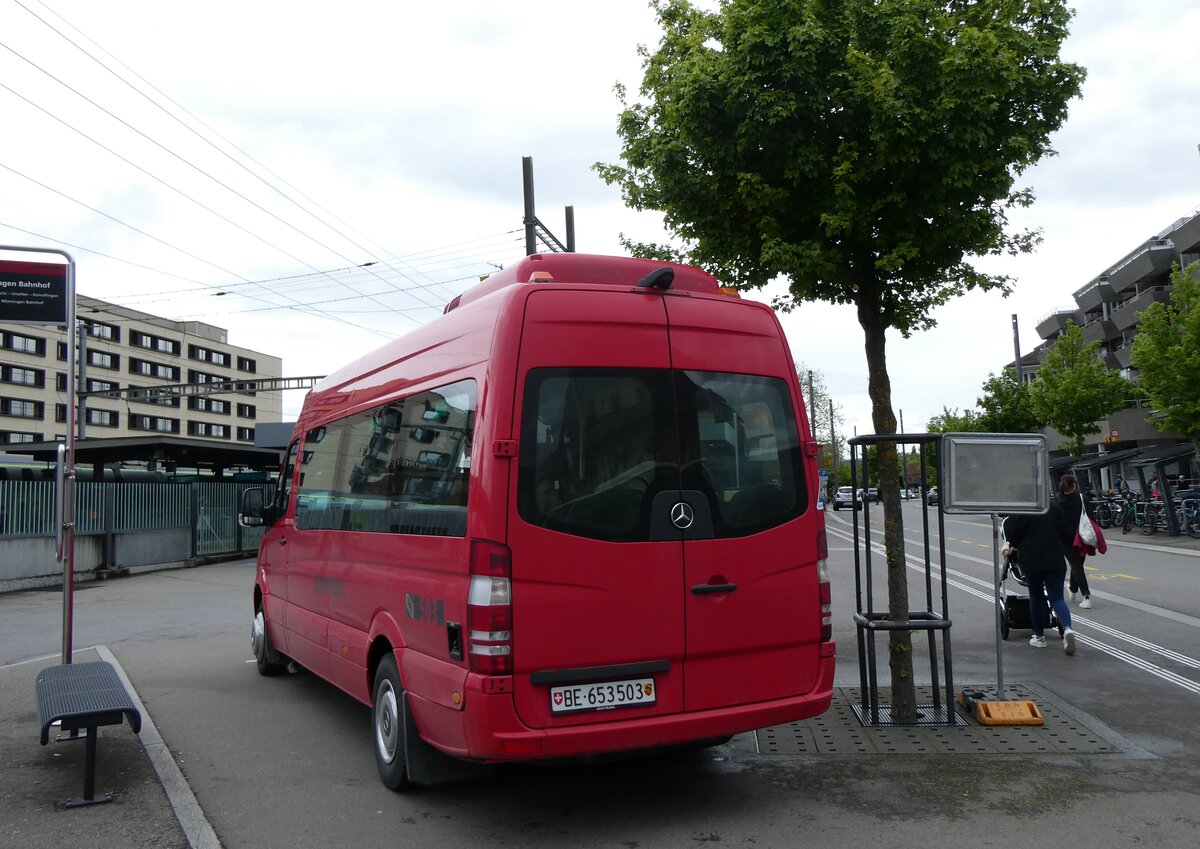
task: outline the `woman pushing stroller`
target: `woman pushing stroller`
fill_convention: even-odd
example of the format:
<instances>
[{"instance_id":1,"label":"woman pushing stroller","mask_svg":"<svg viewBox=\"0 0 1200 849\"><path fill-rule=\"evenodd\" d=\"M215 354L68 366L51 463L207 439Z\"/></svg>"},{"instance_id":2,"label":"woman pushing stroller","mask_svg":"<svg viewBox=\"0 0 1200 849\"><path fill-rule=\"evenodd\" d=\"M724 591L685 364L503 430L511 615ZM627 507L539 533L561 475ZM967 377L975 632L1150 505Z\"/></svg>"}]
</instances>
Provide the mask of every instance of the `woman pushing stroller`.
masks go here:
<instances>
[{"instance_id":1,"label":"woman pushing stroller","mask_svg":"<svg viewBox=\"0 0 1200 849\"><path fill-rule=\"evenodd\" d=\"M1013 548L1018 548L1029 592L1029 605L1033 634L1030 639L1030 646L1043 649L1047 645L1044 633L1047 626L1047 598L1063 628L1064 651L1068 655L1074 655L1077 645L1069 608L1063 597L1064 583L1067 572L1066 551L1072 547L1075 530L1067 521L1062 509L1052 500L1046 513L1040 514L1008 516L1002 524L1007 544L1002 553L1007 557Z\"/></svg>"}]
</instances>

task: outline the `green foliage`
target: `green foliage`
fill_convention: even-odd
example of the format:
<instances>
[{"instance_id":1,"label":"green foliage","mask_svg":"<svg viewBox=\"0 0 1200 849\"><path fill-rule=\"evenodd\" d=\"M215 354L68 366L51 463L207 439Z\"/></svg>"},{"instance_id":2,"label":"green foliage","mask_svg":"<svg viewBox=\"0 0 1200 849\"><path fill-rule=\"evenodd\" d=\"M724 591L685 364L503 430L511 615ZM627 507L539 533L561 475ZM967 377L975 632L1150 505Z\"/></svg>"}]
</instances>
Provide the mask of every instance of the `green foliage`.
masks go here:
<instances>
[{"instance_id":1,"label":"green foliage","mask_svg":"<svg viewBox=\"0 0 1200 849\"><path fill-rule=\"evenodd\" d=\"M1005 370L998 376L991 374L982 386L983 394L976 402L982 411L979 417L980 431L996 433L1034 433L1039 431L1041 423L1034 411L1029 384L1018 380L1015 370Z\"/></svg>"},{"instance_id":2,"label":"green foliage","mask_svg":"<svg viewBox=\"0 0 1200 849\"><path fill-rule=\"evenodd\" d=\"M1102 431L1100 420L1124 406L1126 400L1137 394L1133 386L1117 373L1108 369L1097 355L1099 342L1084 344L1082 328L1068 321L1066 329L1047 352L1045 360L1030 388L1030 394L1035 415L1070 440L1068 448L1074 456L1081 456L1085 447L1084 436Z\"/></svg>"},{"instance_id":3,"label":"green foliage","mask_svg":"<svg viewBox=\"0 0 1200 849\"><path fill-rule=\"evenodd\" d=\"M1169 304L1155 303L1139 315L1137 334L1132 347L1132 364L1140 372L1139 381L1154 407L1164 416L1159 422L1161 428L1185 435L1194 442L1200 441L1200 263L1194 263L1182 271L1175 267L1170 278L1173 288Z\"/></svg>"},{"instance_id":4,"label":"green foliage","mask_svg":"<svg viewBox=\"0 0 1200 849\"><path fill-rule=\"evenodd\" d=\"M630 103L620 87L622 165L598 163L595 168L606 182L619 185L629 207L662 211L667 228L685 245L679 252L733 286L760 287L780 274L788 279L791 293L777 305L786 310L807 299L856 304L862 322L907 333L932 325L931 310L968 289L1009 288L1009 278L981 273L966 260L969 256L1030 251L1039 238L1035 232L1006 233L1007 210L1032 203L1032 194L1014 186L1015 177L1051 151L1049 136L1065 120L1068 100L1078 95L1085 72L1057 57L1071 13L1061 0L979 0L970 3L935 0L794 0L726 0L715 13L703 11L685 0L653 0L664 38L654 52L645 49L641 101ZM661 257L674 249L637 245Z\"/></svg>"},{"instance_id":5,"label":"green foliage","mask_svg":"<svg viewBox=\"0 0 1200 849\"><path fill-rule=\"evenodd\" d=\"M982 431L979 414L974 410L966 410L960 413L957 408L943 407L942 413L934 416L927 422L927 431L933 433L962 432L975 432Z\"/></svg>"}]
</instances>

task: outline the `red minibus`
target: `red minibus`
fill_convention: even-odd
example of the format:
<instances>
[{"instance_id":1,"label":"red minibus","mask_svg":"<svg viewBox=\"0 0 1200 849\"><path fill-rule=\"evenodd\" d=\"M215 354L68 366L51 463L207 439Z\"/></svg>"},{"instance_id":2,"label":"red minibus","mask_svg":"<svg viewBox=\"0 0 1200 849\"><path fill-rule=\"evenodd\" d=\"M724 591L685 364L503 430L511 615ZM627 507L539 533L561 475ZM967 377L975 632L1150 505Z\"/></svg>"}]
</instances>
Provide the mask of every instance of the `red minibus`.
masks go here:
<instances>
[{"instance_id":1,"label":"red minibus","mask_svg":"<svg viewBox=\"0 0 1200 849\"><path fill-rule=\"evenodd\" d=\"M306 397L270 504L254 489L243 504L242 523L265 526L253 593L252 644L260 673L273 674L294 661L372 708L372 733L380 777L393 790L445 780L502 762L547 760L720 742L740 732L819 715L830 705L834 668L824 517L817 508L815 452L789 347L771 308L723 293L712 276L694 267L639 259L552 253L530 256L454 299L441 317L324 378Z\"/></svg>"}]
</instances>

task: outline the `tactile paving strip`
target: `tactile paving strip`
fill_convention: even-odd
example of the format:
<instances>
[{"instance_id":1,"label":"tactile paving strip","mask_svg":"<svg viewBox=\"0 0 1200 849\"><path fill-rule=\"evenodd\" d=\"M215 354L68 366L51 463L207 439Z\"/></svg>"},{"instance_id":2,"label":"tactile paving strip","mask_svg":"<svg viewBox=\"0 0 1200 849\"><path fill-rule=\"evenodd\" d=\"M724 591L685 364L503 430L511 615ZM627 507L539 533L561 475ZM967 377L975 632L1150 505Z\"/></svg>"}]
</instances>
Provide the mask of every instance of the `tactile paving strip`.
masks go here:
<instances>
[{"instance_id":1,"label":"tactile paving strip","mask_svg":"<svg viewBox=\"0 0 1200 849\"><path fill-rule=\"evenodd\" d=\"M836 688L830 710L820 717L755 731L758 753L767 755L830 754L1050 754L1061 755L1096 754L1120 754L1124 752L1121 746L1062 707L1016 683L1007 687L1005 700L1035 701L1044 716L1045 724L1041 726L983 726L956 704L959 725L935 725L870 727L861 722L856 709L862 704L859 688ZM918 704L932 704L931 688L917 689ZM968 686L959 689L977 689L988 691L988 687Z\"/></svg>"}]
</instances>

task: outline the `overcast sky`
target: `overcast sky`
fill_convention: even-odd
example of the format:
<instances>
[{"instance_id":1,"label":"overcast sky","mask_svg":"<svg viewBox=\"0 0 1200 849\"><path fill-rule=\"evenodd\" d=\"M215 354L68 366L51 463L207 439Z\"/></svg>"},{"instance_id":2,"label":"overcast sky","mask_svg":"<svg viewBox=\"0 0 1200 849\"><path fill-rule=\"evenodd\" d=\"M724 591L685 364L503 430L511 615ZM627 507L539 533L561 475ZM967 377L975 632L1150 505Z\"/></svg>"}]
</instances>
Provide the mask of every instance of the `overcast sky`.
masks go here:
<instances>
[{"instance_id":1,"label":"overcast sky","mask_svg":"<svg viewBox=\"0 0 1200 849\"><path fill-rule=\"evenodd\" d=\"M641 78L636 46L657 44L658 32L646 0L418 3L213 0L184 5L156 0L0 0L0 244L60 248L74 255L80 293L173 318L205 321L229 329L229 342L282 357L286 376L320 375L439 313L443 304L495 266L511 264L523 254L521 156L533 156L538 218L564 239L563 206L574 205L578 251L619 254L619 236L662 238L657 217L630 212L589 167L618 157L616 82L635 92ZM1010 315L1018 314L1023 354L1037 345L1036 322L1128 252L1200 206L1200 84L1193 45L1200 18L1197 0L1080 0L1063 56L1088 68L1088 79L1054 145L1059 153L1025 175L1038 201L1012 219L1013 226L1042 228L1046 240L1035 254L985 265L1018 278L1015 295L971 294L937 312L938 328L906 340L889 335L888 360L895 406L913 432L944 408L973 407L984 379L1014 358ZM812 304L782 318L796 359L821 372L850 429L872 433L862 336L851 309ZM303 393L284 393L285 415L297 413Z\"/></svg>"}]
</instances>

